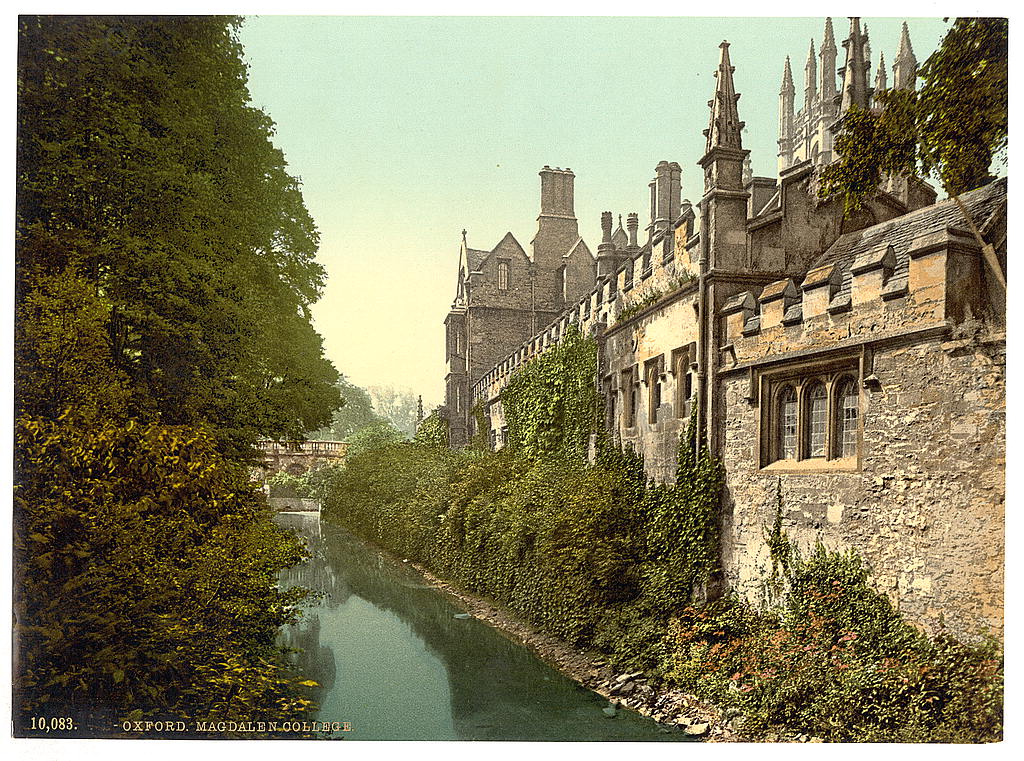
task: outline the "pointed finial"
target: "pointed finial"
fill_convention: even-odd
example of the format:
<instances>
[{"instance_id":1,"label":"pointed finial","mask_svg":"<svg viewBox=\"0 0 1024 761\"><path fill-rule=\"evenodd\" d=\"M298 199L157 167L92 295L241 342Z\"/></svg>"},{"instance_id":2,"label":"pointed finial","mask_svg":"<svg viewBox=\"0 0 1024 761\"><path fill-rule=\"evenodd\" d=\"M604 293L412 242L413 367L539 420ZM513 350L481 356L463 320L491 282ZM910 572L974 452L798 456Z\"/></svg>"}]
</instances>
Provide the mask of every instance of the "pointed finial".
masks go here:
<instances>
[{"instance_id":1,"label":"pointed finial","mask_svg":"<svg viewBox=\"0 0 1024 761\"><path fill-rule=\"evenodd\" d=\"M916 62L909 34L908 23L903 21L901 35L897 48L895 61L898 62L907 58L913 59L916 64Z\"/></svg>"},{"instance_id":2,"label":"pointed finial","mask_svg":"<svg viewBox=\"0 0 1024 761\"><path fill-rule=\"evenodd\" d=\"M887 89L887 75L884 54L884 50L880 55L875 81L875 96Z\"/></svg>"},{"instance_id":3,"label":"pointed finial","mask_svg":"<svg viewBox=\"0 0 1024 761\"><path fill-rule=\"evenodd\" d=\"M822 46L822 53L827 50L836 51L832 21L831 17L827 17L825 22L824 35Z\"/></svg>"},{"instance_id":4,"label":"pointed finial","mask_svg":"<svg viewBox=\"0 0 1024 761\"><path fill-rule=\"evenodd\" d=\"M790 59L788 55L785 60L781 94L792 93L794 90L793 80L792 76Z\"/></svg>"},{"instance_id":5,"label":"pointed finial","mask_svg":"<svg viewBox=\"0 0 1024 761\"><path fill-rule=\"evenodd\" d=\"M809 109L813 105L817 98L817 62L813 37L810 41L808 57L805 66L805 108Z\"/></svg>"},{"instance_id":6,"label":"pointed finial","mask_svg":"<svg viewBox=\"0 0 1024 761\"><path fill-rule=\"evenodd\" d=\"M462 241L465 245L466 242L467 236L467 230L463 229L461 232L462 237Z\"/></svg>"},{"instance_id":7,"label":"pointed finial","mask_svg":"<svg viewBox=\"0 0 1024 761\"><path fill-rule=\"evenodd\" d=\"M866 41L861 32L860 21L859 17L851 17L851 21L849 37L842 42L846 52L846 58L844 66L840 71L843 78L840 113L844 113L852 107L868 108L868 95L867 72L870 64L864 58Z\"/></svg>"},{"instance_id":8,"label":"pointed finial","mask_svg":"<svg viewBox=\"0 0 1024 761\"><path fill-rule=\"evenodd\" d=\"M720 61L716 74L716 88L714 98L708 102L711 109L710 127L703 132L707 138L707 150L721 146L742 149L741 131L745 125L739 120L737 104L740 95L735 92L733 77L734 68L731 64L729 54L729 42L723 41L720 45Z\"/></svg>"},{"instance_id":9,"label":"pointed finial","mask_svg":"<svg viewBox=\"0 0 1024 761\"><path fill-rule=\"evenodd\" d=\"M898 45L893 69L894 83L894 88L902 90L914 90L916 85L917 67L918 63L913 51L910 39L908 25L904 22L902 28L901 36Z\"/></svg>"}]
</instances>

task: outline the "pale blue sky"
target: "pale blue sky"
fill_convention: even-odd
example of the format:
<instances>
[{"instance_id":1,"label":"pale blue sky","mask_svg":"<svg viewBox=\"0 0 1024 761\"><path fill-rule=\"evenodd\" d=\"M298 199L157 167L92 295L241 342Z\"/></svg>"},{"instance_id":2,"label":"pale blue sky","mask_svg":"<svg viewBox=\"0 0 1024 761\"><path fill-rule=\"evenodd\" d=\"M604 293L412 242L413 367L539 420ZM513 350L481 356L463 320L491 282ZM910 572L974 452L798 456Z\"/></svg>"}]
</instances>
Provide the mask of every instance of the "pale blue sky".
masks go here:
<instances>
[{"instance_id":1,"label":"pale blue sky","mask_svg":"<svg viewBox=\"0 0 1024 761\"><path fill-rule=\"evenodd\" d=\"M509 229L528 251L539 208L539 169L544 165L571 167L576 175L575 198L581 233L593 250L600 239L600 212L648 214L648 183L659 160L677 161L683 168L683 196L697 202L702 190L698 171L721 40L729 40L745 135L756 175L776 176L778 96L785 56L791 56L798 104L803 96L803 74L810 38L820 47L824 18L621 18L249 16L242 32L253 100L277 122L276 144L284 150L292 172L302 179L305 200L321 232L320 258L330 275L324 298L314 308L315 323L336 366L359 385L389 384L422 393L427 409L443 401L443 322L454 295L460 230L467 228L470 246L490 250ZM867 18L874 65L883 51L890 74L902 19ZM948 28L941 19L908 19L915 53L922 63ZM834 18L841 66L848 19Z\"/></svg>"}]
</instances>

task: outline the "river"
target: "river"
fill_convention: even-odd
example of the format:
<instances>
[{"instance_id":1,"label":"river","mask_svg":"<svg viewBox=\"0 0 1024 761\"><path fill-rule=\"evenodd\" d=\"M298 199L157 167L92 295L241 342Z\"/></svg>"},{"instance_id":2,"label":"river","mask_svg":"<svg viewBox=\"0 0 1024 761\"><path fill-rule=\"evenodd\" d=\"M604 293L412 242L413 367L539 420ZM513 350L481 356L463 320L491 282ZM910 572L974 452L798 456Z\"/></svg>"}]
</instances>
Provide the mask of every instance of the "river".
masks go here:
<instances>
[{"instance_id":1,"label":"river","mask_svg":"<svg viewBox=\"0 0 1024 761\"><path fill-rule=\"evenodd\" d=\"M351 728L334 736L356 740L684 741L692 739L681 732L669 731L635 712L620 709L608 717L608 701L557 672L521 645L461 611L444 594L426 584L417 572L380 553L342 528L320 521L317 513L278 513L276 521L303 536L311 551L312 559L281 574L282 586L300 585L322 594L305 604L300 622L282 629L280 642L298 651L293 657L302 674L322 685L312 691L319 706L318 722L347 722Z\"/></svg>"}]
</instances>

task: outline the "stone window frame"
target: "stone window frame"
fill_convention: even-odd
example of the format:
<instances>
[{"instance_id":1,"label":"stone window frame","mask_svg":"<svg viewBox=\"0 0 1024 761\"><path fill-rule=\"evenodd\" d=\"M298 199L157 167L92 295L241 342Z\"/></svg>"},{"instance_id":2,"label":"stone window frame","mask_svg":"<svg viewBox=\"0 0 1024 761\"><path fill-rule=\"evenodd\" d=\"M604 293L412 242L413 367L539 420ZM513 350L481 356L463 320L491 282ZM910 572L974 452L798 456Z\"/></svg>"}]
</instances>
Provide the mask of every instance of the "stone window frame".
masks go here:
<instances>
[{"instance_id":1,"label":"stone window frame","mask_svg":"<svg viewBox=\"0 0 1024 761\"><path fill-rule=\"evenodd\" d=\"M604 377L602 388L605 398L605 430L610 431L614 430L616 418L616 410L617 390L613 387L614 378L614 374L609 374Z\"/></svg>"},{"instance_id":2,"label":"stone window frame","mask_svg":"<svg viewBox=\"0 0 1024 761\"><path fill-rule=\"evenodd\" d=\"M647 387L648 407L648 423L654 426L657 422L657 413L663 402L661 381L664 376L664 355L659 355L645 361L644 372L644 377Z\"/></svg>"},{"instance_id":3,"label":"stone window frame","mask_svg":"<svg viewBox=\"0 0 1024 761\"><path fill-rule=\"evenodd\" d=\"M671 364L674 381L674 397L675 413L677 418L684 419L689 417L693 394L693 369L696 359L696 343L691 343L673 350Z\"/></svg>"},{"instance_id":4,"label":"stone window frame","mask_svg":"<svg viewBox=\"0 0 1024 761\"><path fill-rule=\"evenodd\" d=\"M500 259L497 263L497 286L499 291L507 291L510 287L511 263L509 259Z\"/></svg>"},{"instance_id":5,"label":"stone window frame","mask_svg":"<svg viewBox=\"0 0 1024 761\"><path fill-rule=\"evenodd\" d=\"M639 379L638 366L635 364L620 372L620 391L622 395L622 423L624 429L630 429L635 427L637 423L637 418L639 395Z\"/></svg>"},{"instance_id":6,"label":"stone window frame","mask_svg":"<svg viewBox=\"0 0 1024 761\"><path fill-rule=\"evenodd\" d=\"M814 367L796 367L761 375L760 440L759 460L761 469L796 472L833 471L860 471L863 448L864 397L857 362L851 359ZM811 456L810 393L819 383L824 387L826 400L824 454L820 456ZM853 454L844 455L842 445L842 415L840 393L851 382L857 394L856 441ZM795 457L787 458L782 456L782 395L786 389L792 389L796 397L797 423Z\"/></svg>"}]
</instances>

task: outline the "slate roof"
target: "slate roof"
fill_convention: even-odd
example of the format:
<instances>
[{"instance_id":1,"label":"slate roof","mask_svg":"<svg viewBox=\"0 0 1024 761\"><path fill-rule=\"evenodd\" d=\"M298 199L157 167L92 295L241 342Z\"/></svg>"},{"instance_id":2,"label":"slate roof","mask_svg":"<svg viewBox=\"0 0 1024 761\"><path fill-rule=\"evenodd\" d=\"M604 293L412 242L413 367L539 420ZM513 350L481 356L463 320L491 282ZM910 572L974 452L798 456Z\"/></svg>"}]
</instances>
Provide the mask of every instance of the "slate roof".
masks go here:
<instances>
[{"instance_id":1,"label":"slate roof","mask_svg":"<svg viewBox=\"0 0 1024 761\"><path fill-rule=\"evenodd\" d=\"M473 249L467 247L466 251L468 262L468 268L469 272L478 271L483 261L491 252Z\"/></svg>"},{"instance_id":2,"label":"slate roof","mask_svg":"<svg viewBox=\"0 0 1024 761\"><path fill-rule=\"evenodd\" d=\"M829 264L839 263L843 274L842 286L838 295L848 295L852 282L851 266L855 258L884 243L892 246L896 261L892 279L897 285L908 278L909 260L908 252L912 241L920 235L941 231L951 226L967 230L969 227L955 200L949 199L876 225L841 236L812 263L810 270ZM979 229L984 230L986 224L1005 207L1007 200L1007 178L1002 178L985 186L965 193L960 198Z\"/></svg>"}]
</instances>

